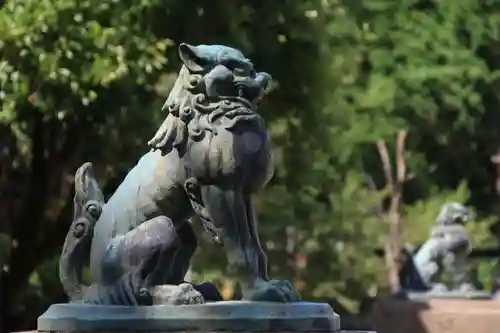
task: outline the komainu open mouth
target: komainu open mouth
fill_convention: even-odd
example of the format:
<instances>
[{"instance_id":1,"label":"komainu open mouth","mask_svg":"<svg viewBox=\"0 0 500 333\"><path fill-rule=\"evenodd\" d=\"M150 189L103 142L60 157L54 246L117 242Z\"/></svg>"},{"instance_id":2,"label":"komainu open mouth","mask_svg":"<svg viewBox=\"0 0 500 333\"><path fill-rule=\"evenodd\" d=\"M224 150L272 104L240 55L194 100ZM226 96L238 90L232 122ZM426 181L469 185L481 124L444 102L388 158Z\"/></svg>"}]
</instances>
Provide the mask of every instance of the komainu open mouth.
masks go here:
<instances>
[{"instance_id":1,"label":"komainu open mouth","mask_svg":"<svg viewBox=\"0 0 500 333\"><path fill-rule=\"evenodd\" d=\"M230 115L226 115L222 120L222 125L225 129L230 130L234 128L237 124L246 123L251 123L255 124L260 127L261 126L263 121L261 117L257 114L254 112L250 113L238 113L240 114L233 113Z\"/></svg>"},{"instance_id":2,"label":"komainu open mouth","mask_svg":"<svg viewBox=\"0 0 500 333\"><path fill-rule=\"evenodd\" d=\"M209 123L213 124L218 123L225 129L229 129L233 128L237 124L243 122L253 122L258 123L262 122L261 116L251 108L244 106L239 103L231 102L227 104L223 103L222 102L220 107L212 112L209 116Z\"/></svg>"},{"instance_id":3,"label":"komainu open mouth","mask_svg":"<svg viewBox=\"0 0 500 333\"><path fill-rule=\"evenodd\" d=\"M239 116L258 116L257 113L252 110L247 108L242 107L226 112L223 116L229 119L233 119Z\"/></svg>"}]
</instances>

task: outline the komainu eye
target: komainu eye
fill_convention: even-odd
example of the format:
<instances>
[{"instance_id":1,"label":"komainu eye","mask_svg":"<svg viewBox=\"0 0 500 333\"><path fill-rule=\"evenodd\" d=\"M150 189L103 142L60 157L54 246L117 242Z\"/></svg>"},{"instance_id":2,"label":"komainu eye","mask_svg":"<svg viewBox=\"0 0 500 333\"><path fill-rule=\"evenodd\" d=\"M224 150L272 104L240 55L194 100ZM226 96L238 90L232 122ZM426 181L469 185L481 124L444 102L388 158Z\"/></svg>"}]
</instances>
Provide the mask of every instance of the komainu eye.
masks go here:
<instances>
[{"instance_id":1,"label":"komainu eye","mask_svg":"<svg viewBox=\"0 0 500 333\"><path fill-rule=\"evenodd\" d=\"M238 76L248 76L250 72L250 68L249 67L245 62L239 61L235 59L229 58L225 59L222 59L221 63L234 74Z\"/></svg>"}]
</instances>

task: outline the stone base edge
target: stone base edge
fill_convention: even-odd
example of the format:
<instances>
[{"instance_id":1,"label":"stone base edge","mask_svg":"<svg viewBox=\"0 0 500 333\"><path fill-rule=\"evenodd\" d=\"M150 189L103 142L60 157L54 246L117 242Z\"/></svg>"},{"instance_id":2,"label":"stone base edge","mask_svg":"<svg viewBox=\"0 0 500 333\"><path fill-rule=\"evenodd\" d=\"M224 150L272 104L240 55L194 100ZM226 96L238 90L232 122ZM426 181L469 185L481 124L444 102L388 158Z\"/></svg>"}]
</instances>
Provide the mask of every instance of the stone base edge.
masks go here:
<instances>
[{"instance_id":1,"label":"stone base edge","mask_svg":"<svg viewBox=\"0 0 500 333\"><path fill-rule=\"evenodd\" d=\"M328 304L307 302L287 303L231 301L194 305L169 306L165 305L143 306L114 306L90 305L74 303L66 304L53 304L38 320L38 332L64 332L68 333L85 332L142 332L147 333L190 332L278 332L337 333L341 331L340 318Z\"/></svg>"}]
</instances>

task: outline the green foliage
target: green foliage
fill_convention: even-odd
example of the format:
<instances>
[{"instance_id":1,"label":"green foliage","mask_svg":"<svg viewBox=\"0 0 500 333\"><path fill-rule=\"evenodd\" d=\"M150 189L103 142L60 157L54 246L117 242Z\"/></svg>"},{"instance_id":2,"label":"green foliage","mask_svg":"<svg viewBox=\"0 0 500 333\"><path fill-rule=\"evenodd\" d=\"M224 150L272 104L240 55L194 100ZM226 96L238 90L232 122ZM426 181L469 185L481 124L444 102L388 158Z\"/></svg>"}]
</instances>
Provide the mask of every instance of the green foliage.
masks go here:
<instances>
[{"instance_id":1,"label":"green foliage","mask_svg":"<svg viewBox=\"0 0 500 333\"><path fill-rule=\"evenodd\" d=\"M157 75L167 62L165 55L166 48L172 44L168 39L161 39L152 34L148 26L137 21L137 16L147 14L152 8L152 3L145 1L133 6L117 1L91 1L76 2L71 0L59 1L14 1L8 1L0 13L0 23L2 54L0 77L2 123L11 127L19 142L28 146L21 149L29 155L31 120L24 111L30 94L36 94L34 102L38 111L42 113L46 122L54 120L63 132L69 127L83 127L94 140L108 141L128 139L115 132L102 131L102 124L121 122L128 110L144 108L144 96L154 97L150 92L155 84ZM127 143L134 145L134 141L129 139Z\"/></svg>"},{"instance_id":2,"label":"green foliage","mask_svg":"<svg viewBox=\"0 0 500 333\"><path fill-rule=\"evenodd\" d=\"M46 304L61 298L61 288L57 280L56 257L71 219L71 198L72 176L78 166L87 160L93 161L103 183L124 172L145 148L143 144L161 118L158 106L162 101L154 90L160 71L168 64L166 53L172 42L154 34L148 20L138 18L147 16L154 8L155 2L128 3L117 1L30 1L7 1L0 11L0 124L2 171L1 176L2 209L0 213L0 231L7 233L13 244L0 272L2 287L2 316L9 327L0 328L3 332L33 325L33 321Z\"/></svg>"},{"instance_id":3,"label":"green foliage","mask_svg":"<svg viewBox=\"0 0 500 333\"><path fill-rule=\"evenodd\" d=\"M297 251L308 254L310 265L298 274L304 281L306 285L304 292L306 296L317 298L327 298L336 299L342 306L351 311L356 311L359 301L365 296L367 291L377 285L373 281L383 281L382 277L383 267L379 258L373 256L374 244L382 244L386 229L384 223L378 214L380 203L381 195L368 187L362 175L350 171L345 177L343 187L336 191L331 193L329 197L332 207L331 211L319 210L317 203L312 203L310 210L315 212L306 229L301 232L302 240ZM317 276L336 276L334 278L318 282ZM324 258L329 258L328 262L323 262Z\"/></svg>"}]
</instances>

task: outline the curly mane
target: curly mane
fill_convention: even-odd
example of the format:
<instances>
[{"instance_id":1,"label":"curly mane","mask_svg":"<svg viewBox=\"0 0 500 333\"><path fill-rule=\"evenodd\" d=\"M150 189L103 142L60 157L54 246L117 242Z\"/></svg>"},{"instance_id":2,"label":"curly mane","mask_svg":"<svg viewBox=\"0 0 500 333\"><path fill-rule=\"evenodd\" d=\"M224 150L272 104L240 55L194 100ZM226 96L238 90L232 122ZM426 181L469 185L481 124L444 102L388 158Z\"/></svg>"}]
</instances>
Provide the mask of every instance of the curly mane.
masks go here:
<instances>
[{"instance_id":1,"label":"curly mane","mask_svg":"<svg viewBox=\"0 0 500 333\"><path fill-rule=\"evenodd\" d=\"M232 130L240 121L255 122L262 126L263 121L259 114L254 110L254 106L245 99L237 96L218 99L209 99L202 89L202 74L191 74L187 68L183 66L173 87L162 109L168 111L167 117L148 144L151 148L160 150L165 154L169 153L173 148L180 149L186 146L188 140L201 141L208 132L217 135L219 129Z\"/></svg>"}]
</instances>

